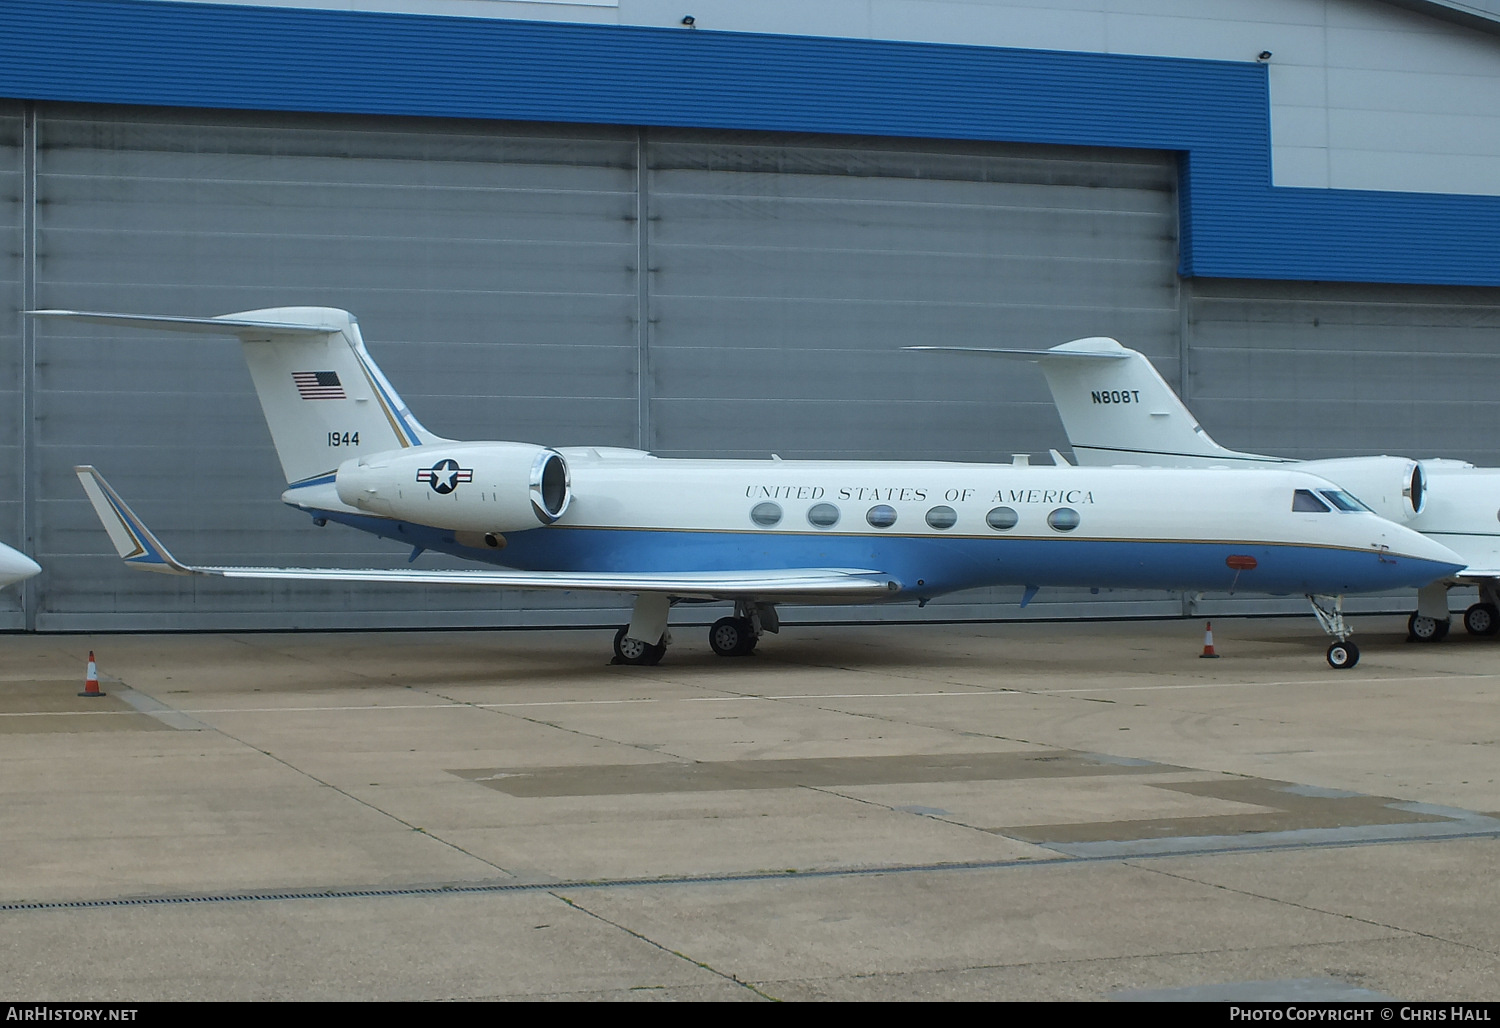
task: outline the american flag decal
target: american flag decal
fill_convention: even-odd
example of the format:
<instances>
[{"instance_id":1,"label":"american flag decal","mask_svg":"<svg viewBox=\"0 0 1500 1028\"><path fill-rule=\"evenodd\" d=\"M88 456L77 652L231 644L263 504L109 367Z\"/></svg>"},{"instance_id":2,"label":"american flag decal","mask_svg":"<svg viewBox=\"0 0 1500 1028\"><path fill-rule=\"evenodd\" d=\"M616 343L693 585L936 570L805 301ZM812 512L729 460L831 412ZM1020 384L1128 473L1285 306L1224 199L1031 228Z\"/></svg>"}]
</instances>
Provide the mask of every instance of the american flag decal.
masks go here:
<instances>
[{"instance_id":1,"label":"american flag decal","mask_svg":"<svg viewBox=\"0 0 1500 1028\"><path fill-rule=\"evenodd\" d=\"M342 387L337 373L332 371L321 371L317 372L293 372L292 376L302 400L345 399L346 395Z\"/></svg>"}]
</instances>

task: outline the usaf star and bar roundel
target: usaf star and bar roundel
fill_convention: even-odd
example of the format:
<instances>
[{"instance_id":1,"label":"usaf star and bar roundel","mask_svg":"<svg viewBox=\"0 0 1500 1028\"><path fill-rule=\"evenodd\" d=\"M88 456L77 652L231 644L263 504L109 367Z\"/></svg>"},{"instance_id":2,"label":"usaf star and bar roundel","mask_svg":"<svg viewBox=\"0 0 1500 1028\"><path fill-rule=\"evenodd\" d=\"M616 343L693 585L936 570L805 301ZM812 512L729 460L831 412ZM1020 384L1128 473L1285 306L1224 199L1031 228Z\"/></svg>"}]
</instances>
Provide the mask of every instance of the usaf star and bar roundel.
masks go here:
<instances>
[{"instance_id":1,"label":"usaf star and bar roundel","mask_svg":"<svg viewBox=\"0 0 1500 1028\"><path fill-rule=\"evenodd\" d=\"M418 469L416 473L416 481L429 483L434 492L445 495L453 492L460 483L472 482L473 470L461 468L456 460L444 459L439 461L430 468Z\"/></svg>"}]
</instances>

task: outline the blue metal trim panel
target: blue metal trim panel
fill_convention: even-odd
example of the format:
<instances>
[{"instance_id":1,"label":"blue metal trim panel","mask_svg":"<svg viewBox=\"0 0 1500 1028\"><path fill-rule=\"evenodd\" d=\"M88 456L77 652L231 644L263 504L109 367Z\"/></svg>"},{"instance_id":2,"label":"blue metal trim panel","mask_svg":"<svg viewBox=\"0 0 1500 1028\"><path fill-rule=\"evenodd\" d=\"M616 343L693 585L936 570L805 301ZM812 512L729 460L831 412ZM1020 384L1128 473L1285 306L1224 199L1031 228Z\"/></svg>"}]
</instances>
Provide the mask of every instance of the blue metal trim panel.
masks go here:
<instances>
[{"instance_id":1,"label":"blue metal trim panel","mask_svg":"<svg viewBox=\"0 0 1500 1028\"><path fill-rule=\"evenodd\" d=\"M1500 197L1278 188L1272 186L1267 71L1258 64L757 34L118 0L0 0L0 95L22 99L246 109L482 118L991 140L1173 150L1183 154L1181 271L1185 276L1500 285Z\"/></svg>"}]
</instances>

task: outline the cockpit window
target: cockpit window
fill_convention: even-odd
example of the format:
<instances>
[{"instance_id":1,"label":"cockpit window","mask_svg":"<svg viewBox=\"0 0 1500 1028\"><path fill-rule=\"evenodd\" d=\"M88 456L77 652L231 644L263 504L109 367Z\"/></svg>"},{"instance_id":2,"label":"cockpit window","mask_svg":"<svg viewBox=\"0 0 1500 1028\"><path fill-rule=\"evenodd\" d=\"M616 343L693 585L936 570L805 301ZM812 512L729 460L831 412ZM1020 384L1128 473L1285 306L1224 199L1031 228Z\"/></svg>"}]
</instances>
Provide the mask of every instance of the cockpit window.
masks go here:
<instances>
[{"instance_id":1,"label":"cockpit window","mask_svg":"<svg viewBox=\"0 0 1500 1028\"><path fill-rule=\"evenodd\" d=\"M1319 490L1321 496L1330 502L1339 510L1348 512L1369 511L1368 507L1351 495L1340 490Z\"/></svg>"},{"instance_id":2,"label":"cockpit window","mask_svg":"<svg viewBox=\"0 0 1500 1028\"><path fill-rule=\"evenodd\" d=\"M1294 494L1292 508L1294 512L1329 512L1330 508L1310 490L1298 489Z\"/></svg>"}]
</instances>

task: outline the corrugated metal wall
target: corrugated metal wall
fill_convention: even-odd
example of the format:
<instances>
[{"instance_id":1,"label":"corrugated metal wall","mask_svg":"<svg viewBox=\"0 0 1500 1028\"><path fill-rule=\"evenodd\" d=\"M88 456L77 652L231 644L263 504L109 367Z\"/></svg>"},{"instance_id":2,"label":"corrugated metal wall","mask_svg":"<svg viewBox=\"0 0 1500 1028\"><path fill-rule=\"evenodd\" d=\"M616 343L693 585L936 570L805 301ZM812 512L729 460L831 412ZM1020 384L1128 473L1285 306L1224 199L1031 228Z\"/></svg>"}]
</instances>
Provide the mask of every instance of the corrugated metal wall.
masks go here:
<instances>
[{"instance_id":1,"label":"corrugated metal wall","mask_svg":"<svg viewBox=\"0 0 1500 1028\"><path fill-rule=\"evenodd\" d=\"M1466 459L1482 466L1500 466L1500 392L1500 289L1215 280L1191 282L1187 336L1191 358L1187 386L1191 405L1204 428L1222 444L1238 449L1307 458L1379 453Z\"/></svg>"},{"instance_id":2,"label":"corrugated metal wall","mask_svg":"<svg viewBox=\"0 0 1500 1028\"><path fill-rule=\"evenodd\" d=\"M438 432L461 437L538 439L552 443L634 444L636 399L635 132L627 131L47 106L38 116L37 304L46 307L207 314L282 305L311 304L345 307L360 316L374 353L412 406ZM406 554L352 530L320 529L278 502L283 480L237 343L214 339L41 322L37 331L38 558L47 570L38 583L37 627L278 627L490 623L531 617L531 597L478 591L276 585L246 589L237 583L145 577L116 565L70 469L82 462L97 464L175 549L200 562L399 565ZM551 610L599 606L595 598L553 595L540 605Z\"/></svg>"},{"instance_id":3,"label":"corrugated metal wall","mask_svg":"<svg viewBox=\"0 0 1500 1028\"><path fill-rule=\"evenodd\" d=\"M991 461L1060 444L1056 416L1032 369L983 359L902 352L911 344L1037 347L1110 331L1128 334L1150 355L1177 356L1174 173L1164 154L976 144L948 145L869 139L677 132L652 136L649 178L654 447L668 455L728 454Z\"/></svg>"},{"instance_id":4,"label":"corrugated metal wall","mask_svg":"<svg viewBox=\"0 0 1500 1028\"><path fill-rule=\"evenodd\" d=\"M0 542L24 551L30 548L25 536L23 495L25 475L23 436L25 422L24 399L24 370L26 365L20 311L24 304L23 289L25 206L24 124L21 104L0 101ZM14 587L0 592L0 629L8 630L23 627L22 590Z\"/></svg>"},{"instance_id":5,"label":"corrugated metal wall","mask_svg":"<svg viewBox=\"0 0 1500 1028\"><path fill-rule=\"evenodd\" d=\"M1025 364L901 352L908 343L1045 347L1080 335L1109 334L1148 354L1224 444L1299 457L1387 451L1500 462L1492 434L1500 290L1176 279L1175 160L1158 152L778 134L46 105L36 108L35 206L28 208L26 111L12 103L0 109L0 398L0 539L27 546L47 569L26 593L0 592L0 627L51 630L611 623L622 617L619 597L191 581L135 574L119 565L69 469L95 462L183 557L203 562L396 565L406 554L347 529L318 529L279 502L281 475L236 344L224 340L25 322L18 313L33 280L36 305L202 315L292 303L344 306L360 316L371 350L420 417L448 436L649 447L665 455L762 455L997 460L1066 444L1040 374ZM1175 613L1181 602L1172 596L1043 591L1027 614ZM1020 589L995 589L940 599L923 617L1015 617ZM793 612L791 616L913 617L903 608ZM1285 601L1236 599L1210 609L1290 608Z\"/></svg>"},{"instance_id":6,"label":"corrugated metal wall","mask_svg":"<svg viewBox=\"0 0 1500 1028\"><path fill-rule=\"evenodd\" d=\"M483 123L45 106L38 110L36 288L38 306L204 315L283 304L326 304L356 311L375 355L419 416L444 435L571 444L648 445L661 453L993 459L1063 443L1039 375L1027 367L899 352L910 342L1045 345L1112 330L1161 359L1177 353L1174 166L1169 156L1121 151ZM619 617L616 598L204 582L133 574L116 563L69 469L94 462L185 559L239 563L399 564L404 553L345 529L318 529L279 503L280 473L237 347L231 342L48 323L36 325L36 556L44 565L33 621L40 630L601 622ZM954 599L954 615L1012 613L1019 589Z\"/></svg>"}]
</instances>

